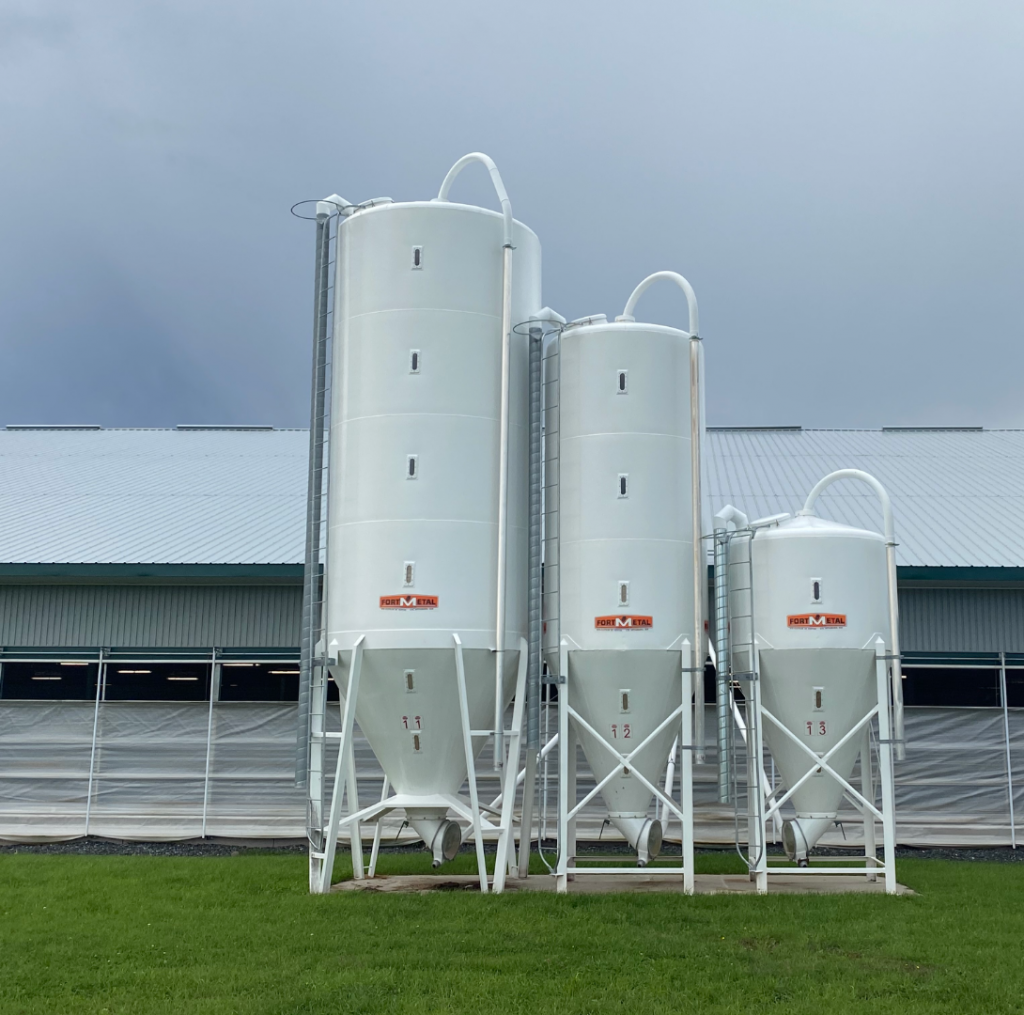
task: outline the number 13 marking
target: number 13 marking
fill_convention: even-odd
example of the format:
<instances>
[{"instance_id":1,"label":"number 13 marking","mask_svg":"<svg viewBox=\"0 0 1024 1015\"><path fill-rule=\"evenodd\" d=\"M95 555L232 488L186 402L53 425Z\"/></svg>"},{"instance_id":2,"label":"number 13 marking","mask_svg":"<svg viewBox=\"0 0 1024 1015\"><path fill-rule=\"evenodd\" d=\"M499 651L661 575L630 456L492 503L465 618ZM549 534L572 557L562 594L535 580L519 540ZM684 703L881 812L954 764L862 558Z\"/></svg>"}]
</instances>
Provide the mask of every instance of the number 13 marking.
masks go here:
<instances>
[{"instance_id":1,"label":"number 13 marking","mask_svg":"<svg viewBox=\"0 0 1024 1015\"><path fill-rule=\"evenodd\" d=\"M811 736L815 734L820 735L827 735L827 729L826 722L823 720L816 723L810 721L806 721L807 735ZM817 728L815 731L815 724Z\"/></svg>"}]
</instances>

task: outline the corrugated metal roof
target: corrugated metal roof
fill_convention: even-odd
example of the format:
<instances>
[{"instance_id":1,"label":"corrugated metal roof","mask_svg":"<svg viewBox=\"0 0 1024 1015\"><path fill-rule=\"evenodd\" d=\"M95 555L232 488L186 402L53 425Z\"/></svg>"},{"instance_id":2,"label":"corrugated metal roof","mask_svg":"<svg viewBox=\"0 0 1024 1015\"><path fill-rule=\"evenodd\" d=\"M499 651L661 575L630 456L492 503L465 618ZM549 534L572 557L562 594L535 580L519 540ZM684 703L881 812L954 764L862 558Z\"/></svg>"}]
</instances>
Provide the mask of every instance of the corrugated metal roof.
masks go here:
<instances>
[{"instance_id":1,"label":"corrugated metal roof","mask_svg":"<svg viewBox=\"0 0 1024 1015\"><path fill-rule=\"evenodd\" d=\"M712 513L730 502L753 518L799 509L812 486L827 473L842 468L859 468L876 476L892 497L898 546L897 561L901 566L990 567L1024 567L1024 430L889 429L885 430L747 430L726 428L708 431L706 460L708 503ZM833 485L819 500L819 513L834 520L878 530L882 524L876 497L864 484L844 482Z\"/></svg>"},{"instance_id":2,"label":"corrugated metal roof","mask_svg":"<svg viewBox=\"0 0 1024 1015\"><path fill-rule=\"evenodd\" d=\"M0 563L60 563L269 564L301 562L303 558L308 435L306 431L81 430L0 430Z\"/></svg>"},{"instance_id":3,"label":"corrugated metal roof","mask_svg":"<svg viewBox=\"0 0 1024 1015\"><path fill-rule=\"evenodd\" d=\"M0 563L294 564L302 562L308 437L307 431L115 430L0 430ZM852 466L874 474L893 498L900 566L1024 567L1024 430L815 430L710 429L706 449L707 516L730 502L754 518L799 509L812 485L829 471ZM870 490L849 482L835 485L819 502L822 515L851 524L880 529L879 507Z\"/></svg>"}]
</instances>

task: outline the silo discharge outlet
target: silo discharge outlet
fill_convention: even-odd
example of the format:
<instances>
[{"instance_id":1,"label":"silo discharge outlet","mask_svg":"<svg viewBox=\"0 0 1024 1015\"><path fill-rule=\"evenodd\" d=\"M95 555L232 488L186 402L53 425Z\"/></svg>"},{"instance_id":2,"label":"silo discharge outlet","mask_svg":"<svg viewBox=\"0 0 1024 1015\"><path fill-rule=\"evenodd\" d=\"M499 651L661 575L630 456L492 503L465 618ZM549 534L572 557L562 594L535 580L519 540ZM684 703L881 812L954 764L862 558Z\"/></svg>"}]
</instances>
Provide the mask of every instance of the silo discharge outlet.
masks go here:
<instances>
[{"instance_id":1,"label":"silo discharge outlet","mask_svg":"<svg viewBox=\"0 0 1024 1015\"><path fill-rule=\"evenodd\" d=\"M456 857L462 842L462 830L458 823L437 812L430 814L409 812L410 823L432 854L434 868Z\"/></svg>"},{"instance_id":2,"label":"silo discharge outlet","mask_svg":"<svg viewBox=\"0 0 1024 1015\"><path fill-rule=\"evenodd\" d=\"M787 857L806 867L808 855L820 838L835 822L836 814L827 815L801 816L783 823L783 845Z\"/></svg>"},{"instance_id":3,"label":"silo discharge outlet","mask_svg":"<svg viewBox=\"0 0 1024 1015\"><path fill-rule=\"evenodd\" d=\"M645 866L660 854L663 840L663 827L659 820L637 815L609 814L610 820L638 853L638 866Z\"/></svg>"}]
</instances>

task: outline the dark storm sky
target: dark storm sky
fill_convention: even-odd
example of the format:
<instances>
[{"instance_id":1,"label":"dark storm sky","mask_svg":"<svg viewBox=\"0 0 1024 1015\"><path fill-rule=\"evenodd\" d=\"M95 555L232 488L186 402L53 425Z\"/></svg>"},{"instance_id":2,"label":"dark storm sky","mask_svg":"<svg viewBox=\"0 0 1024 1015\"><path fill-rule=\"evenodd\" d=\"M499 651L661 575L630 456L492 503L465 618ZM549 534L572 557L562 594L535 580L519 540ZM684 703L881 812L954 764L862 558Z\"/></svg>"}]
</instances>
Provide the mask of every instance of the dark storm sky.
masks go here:
<instances>
[{"instance_id":1,"label":"dark storm sky","mask_svg":"<svg viewBox=\"0 0 1024 1015\"><path fill-rule=\"evenodd\" d=\"M948 425L1024 426L1024 185L1024 8L1018 2L734 2L420 2L212 0L49 2L0 2L0 422L89 422L112 426L160 426L188 422L306 424L313 230L288 214L291 203L336 191L348 198L427 199L457 156L475 149L492 154L502 170L516 216L535 228L544 246L544 300L567 316L619 312L635 282L666 267L685 273L697 289L708 360L708 423L823 426ZM644 316L668 323L685 322L682 295L667 288L644 298ZM492 204L483 172L461 176L454 197Z\"/></svg>"}]
</instances>

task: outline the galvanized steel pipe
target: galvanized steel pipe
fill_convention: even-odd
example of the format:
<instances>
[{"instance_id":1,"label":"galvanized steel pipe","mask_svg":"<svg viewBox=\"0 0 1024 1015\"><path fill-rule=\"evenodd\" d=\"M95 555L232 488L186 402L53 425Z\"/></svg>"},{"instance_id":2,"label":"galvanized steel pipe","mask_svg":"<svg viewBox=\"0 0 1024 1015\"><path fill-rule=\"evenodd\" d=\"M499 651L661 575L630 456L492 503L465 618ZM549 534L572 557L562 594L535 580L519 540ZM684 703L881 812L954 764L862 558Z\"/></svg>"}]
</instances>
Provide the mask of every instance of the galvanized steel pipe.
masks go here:
<instances>
[{"instance_id":1,"label":"galvanized steel pipe","mask_svg":"<svg viewBox=\"0 0 1024 1015\"><path fill-rule=\"evenodd\" d=\"M311 419L310 423L302 615L301 622L299 699L296 756L296 784L304 789L308 784L309 770L310 726L312 707L312 662L320 619L314 616L315 588L320 579L320 530L322 503L323 435L325 395L330 229L330 210L318 203L316 229L314 315L311 391Z\"/></svg>"}]
</instances>

